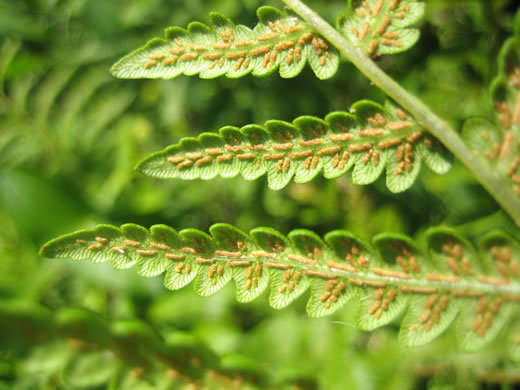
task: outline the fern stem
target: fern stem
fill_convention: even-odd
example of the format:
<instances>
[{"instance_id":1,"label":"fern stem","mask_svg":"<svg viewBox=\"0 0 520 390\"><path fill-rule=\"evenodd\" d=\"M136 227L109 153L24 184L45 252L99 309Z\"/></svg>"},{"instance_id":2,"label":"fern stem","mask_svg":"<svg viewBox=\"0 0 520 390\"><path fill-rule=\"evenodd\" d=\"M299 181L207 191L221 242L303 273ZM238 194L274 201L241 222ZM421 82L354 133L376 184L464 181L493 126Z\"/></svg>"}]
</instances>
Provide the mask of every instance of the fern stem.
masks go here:
<instances>
[{"instance_id":1,"label":"fern stem","mask_svg":"<svg viewBox=\"0 0 520 390\"><path fill-rule=\"evenodd\" d=\"M488 166L483 163L471 153L458 134L447 122L438 116L418 98L403 88L376 65L370 58L365 55L361 49L354 48L338 31L300 0L281 0L331 43L369 79L414 116L420 125L426 128L444 144L466 167L480 183L508 213L513 219L517 226L520 226L520 202L510 186Z\"/></svg>"}]
</instances>

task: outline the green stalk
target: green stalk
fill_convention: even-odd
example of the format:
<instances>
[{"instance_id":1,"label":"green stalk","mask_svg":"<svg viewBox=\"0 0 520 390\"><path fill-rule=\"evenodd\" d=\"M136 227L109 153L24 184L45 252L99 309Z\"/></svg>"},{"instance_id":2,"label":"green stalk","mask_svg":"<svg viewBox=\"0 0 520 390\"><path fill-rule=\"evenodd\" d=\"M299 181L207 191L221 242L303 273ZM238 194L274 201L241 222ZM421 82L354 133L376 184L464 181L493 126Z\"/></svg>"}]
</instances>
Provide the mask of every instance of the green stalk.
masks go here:
<instances>
[{"instance_id":1,"label":"green stalk","mask_svg":"<svg viewBox=\"0 0 520 390\"><path fill-rule=\"evenodd\" d=\"M517 226L520 226L520 201L509 185L487 165L473 155L466 146L457 132L445 121L437 115L419 99L407 91L384 72L360 49L354 47L333 27L300 0L281 0L331 43L369 79L377 86L414 116L420 125L427 129L435 136L457 157L483 186L507 212L513 219Z\"/></svg>"}]
</instances>

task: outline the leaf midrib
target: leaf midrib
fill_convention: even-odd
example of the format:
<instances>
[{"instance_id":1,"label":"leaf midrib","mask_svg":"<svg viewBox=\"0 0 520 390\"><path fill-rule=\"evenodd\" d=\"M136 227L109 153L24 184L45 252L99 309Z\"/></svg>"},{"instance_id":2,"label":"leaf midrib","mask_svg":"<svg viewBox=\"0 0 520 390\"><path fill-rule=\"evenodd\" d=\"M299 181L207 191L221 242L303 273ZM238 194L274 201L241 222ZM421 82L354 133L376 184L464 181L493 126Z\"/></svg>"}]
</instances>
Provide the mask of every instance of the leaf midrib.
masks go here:
<instances>
[{"instance_id":1,"label":"leaf midrib","mask_svg":"<svg viewBox=\"0 0 520 390\"><path fill-rule=\"evenodd\" d=\"M463 291L482 293L482 296L488 294L498 294L503 295L506 300L520 302L520 284L515 282L509 281L508 285L493 285L471 280L463 279L457 282L453 282L431 281L423 278L419 279L412 279L413 275L409 274L411 279L404 279L387 276L377 275L372 272L350 272L329 267L325 265L306 265L286 259L288 255L302 256L296 253L284 253L284 257L274 259L269 257L254 257L246 254L241 257L236 257L231 261L235 260L257 262L275 262L278 264L285 265L305 271L305 270L323 273L333 275L337 277L346 278L349 282L356 279L366 281L383 283L395 287L403 286L410 287ZM231 259L228 257L212 255L211 259L225 264ZM337 258L323 259L323 261L332 261L337 262ZM432 271L431 273L453 277L451 275L438 273ZM399 292L414 294L414 292ZM480 296L474 296L473 298L480 298Z\"/></svg>"}]
</instances>

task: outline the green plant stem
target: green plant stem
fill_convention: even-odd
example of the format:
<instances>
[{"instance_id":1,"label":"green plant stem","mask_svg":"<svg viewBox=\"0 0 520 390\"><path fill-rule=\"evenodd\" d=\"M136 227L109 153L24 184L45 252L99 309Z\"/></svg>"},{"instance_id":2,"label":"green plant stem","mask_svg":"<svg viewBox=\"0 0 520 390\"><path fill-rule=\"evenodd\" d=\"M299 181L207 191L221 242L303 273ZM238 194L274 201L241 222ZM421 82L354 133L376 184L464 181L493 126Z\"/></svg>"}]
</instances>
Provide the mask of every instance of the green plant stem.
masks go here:
<instances>
[{"instance_id":1,"label":"green plant stem","mask_svg":"<svg viewBox=\"0 0 520 390\"><path fill-rule=\"evenodd\" d=\"M334 28L300 0L281 0L331 43L369 79L414 116L420 125L427 129L445 145L466 167L483 186L508 213L513 219L517 226L520 226L520 202L510 186L505 182L503 177L498 175L487 165L474 155L466 146L456 131L445 121L434 113L419 99L407 91L384 72L360 49L354 47Z\"/></svg>"}]
</instances>

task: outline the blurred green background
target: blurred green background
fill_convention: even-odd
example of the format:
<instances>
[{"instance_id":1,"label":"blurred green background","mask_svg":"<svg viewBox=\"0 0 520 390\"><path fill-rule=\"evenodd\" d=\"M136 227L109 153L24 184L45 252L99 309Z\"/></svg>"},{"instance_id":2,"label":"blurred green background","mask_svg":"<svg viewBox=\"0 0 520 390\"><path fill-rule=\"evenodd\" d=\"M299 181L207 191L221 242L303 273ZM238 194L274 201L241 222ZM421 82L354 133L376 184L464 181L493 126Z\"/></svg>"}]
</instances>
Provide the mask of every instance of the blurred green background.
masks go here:
<instances>
[{"instance_id":1,"label":"blurred green background","mask_svg":"<svg viewBox=\"0 0 520 390\"><path fill-rule=\"evenodd\" d=\"M286 234L293 228L308 228L322 234L334 229L348 229L367 239L381 231L403 232L417 237L428 226L443 223L458 226L473 238L494 225L519 236L489 196L458 163L446 176L436 176L424 169L415 185L404 194L389 194L382 180L365 187L353 186L347 176L329 182L321 177L306 185L291 184L279 193L268 190L265 178L250 183L240 178L207 181L161 181L140 176L132 169L140 159L183 138L229 125L239 126L274 119L290 121L300 115L323 116L332 111L347 110L353 102L364 98L384 102L384 94L372 85L350 64L343 60L335 78L319 82L308 68L296 79L284 80L279 77L203 80L181 76L173 80L115 80L109 73L110 66L122 56L173 25L185 26L191 21L208 22L208 12L218 11L238 23L253 27L257 20L255 12L260 5L282 6L278 1L249 0L0 0L0 300L25 300L56 310L71 306L84 307L112 319L139 318L164 333L173 329L187 331L204 341L217 355L243 354L276 377L291 369L310 375L319 389L401 389L467 383L466 369L478 364L487 367L498 363L492 348L468 357L455 351L451 332L432 345L410 351L398 346L395 324L368 334L355 329L355 305L350 305L332 317L317 320L306 317L304 296L290 308L277 312L267 306L267 295L248 305L235 303L232 283L213 298L198 298L190 287L173 293L162 288L162 279L139 280L132 271L113 271L110 266L41 259L37 254L40 245L58 235L104 223L168 224L176 229L195 228L205 230L216 221L230 223L245 231L257 226L270 226ZM428 0L420 42L409 52L380 60L379 65L458 129L469 116L493 117L486 89L494 74L496 53L511 30L516 0ZM42 386L48 380L40 373L23 375L19 353L0 352L0 383L15 387L24 375ZM344 0L311 0L307 2L331 22L347 7ZM442 360L457 368L448 378L436 379L417 362Z\"/></svg>"}]
</instances>

